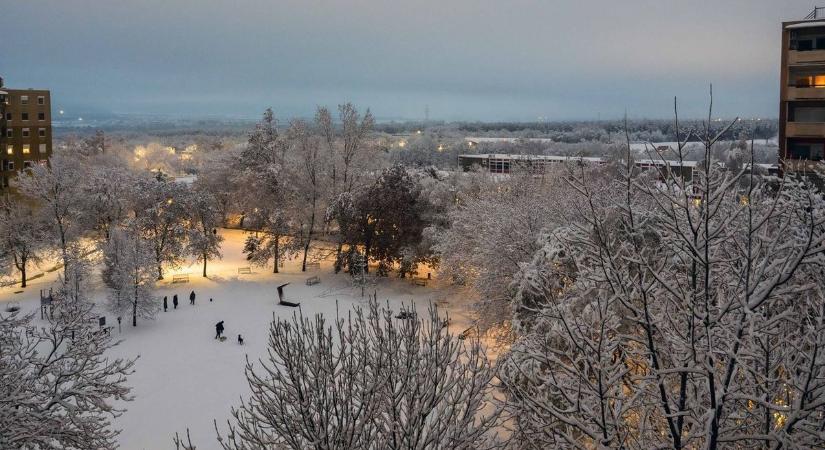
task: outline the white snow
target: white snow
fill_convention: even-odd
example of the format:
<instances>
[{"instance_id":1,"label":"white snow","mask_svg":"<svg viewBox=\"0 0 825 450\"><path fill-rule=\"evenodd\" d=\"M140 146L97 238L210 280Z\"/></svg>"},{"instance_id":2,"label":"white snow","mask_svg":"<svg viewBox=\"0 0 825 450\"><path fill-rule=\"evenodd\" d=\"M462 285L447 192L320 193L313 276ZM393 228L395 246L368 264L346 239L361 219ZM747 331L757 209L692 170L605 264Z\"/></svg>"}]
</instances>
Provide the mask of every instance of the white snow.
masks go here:
<instances>
[{"instance_id":1,"label":"white snow","mask_svg":"<svg viewBox=\"0 0 825 450\"><path fill-rule=\"evenodd\" d=\"M169 295L169 312L159 312L155 321L139 320L137 328L132 328L130 318L124 317L120 334L115 319L108 311L101 310L116 337L123 341L111 351L111 356L138 357L135 373L128 379L136 400L123 405L129 410L113 424L123 430L119 440L122 448L127 450L173 448L172 437L176 431L184 435L188 426L199 450L217 449L213 418L223 430L231 407L238 404L240 396L249 397L243 368L247 357L254 362L265 353L270 322L274 315L285 318L297 313L297 309L277 305L275 286L288 282L287 296L300 302L304 315L323 314L332 320L337 306L343 313L356 304L364 304L368 301L360 296L360 289L352 288L347 274L333 275L330 261L323 261L320 269L301 274L299 260L288 261L281 274L272 274L272 268L252 268L252 275L238 275L238 268L249 266L241 251L246 233L236 230L223 230L223 261L209 262L208 269L209 279L201 278L201 264L169 271L157 291L159 298ZM443 300L451 290L432 286L422 287L396 278L384 278L367 290L377 290L379 301L388 300L394 310L403 302L415 302L420 310L425 310L429 301ZM38 292L56 281L58 271L46 274L18 295L19 287L0 287L0 308L6 302L19 302L24 311L37 311L39 300ZM459 333L470 325L463 308L449 310L452 332ZM225 321L226 342L215 341L215 322ZM91 294L97 303L106 297L105 290L98 279ZM171 284L172 274L190 273L190 283ZM322 283L306 287L305 279L318 274ZM179 297L178 310L172 310L172 296L176 292ZM189 292L196 291L196 306L189 305ZM242 347L236 341L238 333L243 335L245 343Z\"/></svg>"}]
</instances>

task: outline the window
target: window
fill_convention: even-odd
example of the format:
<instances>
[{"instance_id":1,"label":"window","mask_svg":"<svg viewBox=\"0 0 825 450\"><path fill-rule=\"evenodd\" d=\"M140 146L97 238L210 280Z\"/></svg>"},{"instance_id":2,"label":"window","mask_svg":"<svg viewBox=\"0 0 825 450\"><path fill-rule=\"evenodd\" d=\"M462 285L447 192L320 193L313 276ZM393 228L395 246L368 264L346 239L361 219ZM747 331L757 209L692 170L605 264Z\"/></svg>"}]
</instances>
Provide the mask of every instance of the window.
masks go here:
<instances>
[{"instance_id":1,"label":"window","mask_svg":"<svg viewBox=\"0 0 825 450\"><path fill-rule=\"evenodd\" d=\"M23 162L23 167L27 169L32 167L32 161L28 161L28 160Z\"/></svg>"},{"instance_id":2,"label":"window","mask_svg":"<svg viewBox=\"0 0 825 450\"><path fill-rule=\"evenodd\" d=\"M38 152L41 154L46 154L47 152L47 145L42 143L40 145L39 143Z\"/></svg>"},{"instance_id":3,"label":"window","mask_svg":"<svg viewBox=\"0 0 825 450\"><path fill-rule=\"evenodd\" d=\"M30 154L30 144L24 144L22 153L25 154Z\"/></svg>"},{"instance_id":4,"label":"window","mask_svg":"<svg viewBox=\"0 0 825 450\"><path fill-rule=\"evenodd\" d=\"M30 129L28 128L23 128L22 131L22 137L24 137L25 138L30 136Z\"/></svg>"},{"instance_id":5,"label":"window","mask_svg":"<svg viewBox=\"0 0 825 450\"><path fill-rule=\"evenodd\" d=\"M38 136L41 137L46 137L46 129L44 128L39 128L38 131Z\"/></svg>"},{"instance_id":6,"label":"window","mask_svg":"<svg viewBox=\"0 0 825 450\"><path fill-rule=\"evenodd\" d=\"M43 112L38 112L38 121L44 121L45 119L45 113Z\"/></svg>"},{"instance_id":7,"label":"window","mask_svg":"<svg viewBox=\"0 0 825 450\"><path fill-rule=\"evenodd\" d=\"M825 102L801 102L797 103L791 103L789 106L789 112L788 117L790 122L809 122L820 123L825 122Z\"/></svg>"},{"instance_id":8,"label":"window","mask_svg":"<svg viewBox=\"0 0 825 450\"><path fill-rule=\"evenodd\" d=\"M819 142L789 142L789 157L793 159L798 159L815 161L819 161L823 159L823 155L825 152L825 143Z\"/></svg>"},{"instance_id":9,"label":"window","mask_svg":"<svg viewBox=\"0 0 825 450\"><path fill-rule=\"evenodd\" d=\"M14 149L13 145L9 145L11 144L7 145L7 154L9 155L13 155L14 151Z\"/></svg>"},{"instance_id":10,"label":"window","mask_svg":"<svg viewBox=\"0 0 825 450\"><path fill-rule=\"evenodd\" d=\"M43 96L38 96L37 99L37 104L40 105L45 105L45 97Z\"/></svg>"},{"instance_id":11,"label":"window","mask_svg":"<svg viewBox=\"0 0 825 450\"><path fill-rule=\"evenodd\" d=\"M23 112L22 114L21 112L21 120L24 121L28 121L29 118L29 114L27 112Z\"/></svg>"},{"instance_id":12,"label":"window","mask_svg":"<svg viewBox=\"0 0 825 450\"><path fill-rule=\"evenodd\" d=\"M29 100L27 95L23 95L20 97L21 103L21 105L28 105L28 100Z\"/></svg>"},{"instance_id":13,"label":"window","mask_svg":"<svg viewBox=\"0 0 825 450\"><path fill-rule=\"evenodd\" d=\"M14 161L9 161L8 163L7 170L13 170L15 169L14 165Z\"/></svg>"},{"instance_id":14,"label":"window","mask_svg":"<svg viewBox=\"0 0 825 450\"><path fill-rule=\"evenodd\" d=\"M11 112L7 112L6 115L6 119L7 121L11 121L12 119L12 114Z\"/></svg>"},{"instance_id":15,"label":"window","mask_svg":"<svg viewBox=\"0 0 825 450\"><path fill-rule=\"evenodd\" d=\"M9 128L9 129L6 130L6 134L5 132L7 138L12 138L13 136L13 130Z\"/></svg>"}]
</instances>

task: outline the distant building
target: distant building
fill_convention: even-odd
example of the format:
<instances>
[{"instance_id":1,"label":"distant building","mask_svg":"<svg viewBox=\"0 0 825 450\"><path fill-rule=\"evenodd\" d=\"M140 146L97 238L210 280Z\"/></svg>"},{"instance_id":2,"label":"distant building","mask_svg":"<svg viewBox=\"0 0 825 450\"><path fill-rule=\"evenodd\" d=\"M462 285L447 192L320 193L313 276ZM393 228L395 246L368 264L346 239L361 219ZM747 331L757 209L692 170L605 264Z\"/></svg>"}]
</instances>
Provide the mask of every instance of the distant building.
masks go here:
<instances>
[{"instance_id":1,"label":"distant building","mask_svg":"<svg viewBox=\"0 0 825 450\"><path fill-rule=\"evenodd\" d=\"M2 78L0 78L0 152L2 152L2 165L0 165L0 189L6 189L9 185L9 180L20 171L39 163L46 163L52 152L52 132L50 102L50 92L46 90L22 89L10 89L4 87Z\"/></svg>"},{"instance_id":2,"label":"distant building","mask_svg":"<svg viewBox=\"0 0 825 450\"><path fill-rule=\"evenodd\" d=\"M779 155L788 170L806 169L821 162L825 154L825 8L816 8L804 19L799 21L783 22L782 27L781 72L779 126Z\"/></svg>"}]
</instances>

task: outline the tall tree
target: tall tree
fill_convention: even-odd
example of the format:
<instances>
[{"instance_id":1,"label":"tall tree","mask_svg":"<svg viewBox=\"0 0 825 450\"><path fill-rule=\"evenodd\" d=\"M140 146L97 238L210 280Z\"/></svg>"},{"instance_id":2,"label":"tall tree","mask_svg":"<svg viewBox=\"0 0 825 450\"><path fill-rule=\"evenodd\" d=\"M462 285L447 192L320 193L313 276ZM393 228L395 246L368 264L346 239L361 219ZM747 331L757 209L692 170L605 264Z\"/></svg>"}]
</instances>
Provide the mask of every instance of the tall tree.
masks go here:
<instances>
[{"instance_id":1,"label":"tall tree","mask_svg":"<svg viewBox=\"0 0 825 450\"><path fill-rule=\"evenodd\" d=\"M188 248L190 253L203 263L203 277L207 277L207 262L212 259L221 258L220 245L224 238L218 234L217 229L221 221L221 215L218 209L216 198L210 193L195 188L189 197L189 209L190 213L189 224Z\"/></svg>"},{"instance_id":2,"label":"tall tree","mask_svg":"<svg viewBox=\"0 0 825 450\"><path fill-rule=\"evenodd\" d=\"M22 288L27 287L27 271L29 264L36 264L40 262L42 254L47 250L45 225L42 219L34 209L19 202L7 203L0 205L0 251L10 259L20 275Z\"/></svg>"},{"instance_id":3,"label":"tall tree","mask_svg":"<svg viewBox=\"0 0 825 450\"><path fill-rule=\"evenodd\" d=\"M296 120L291 123L288 135L293 147L292 168L295 174L296 208L299 214L305 217L307 222L306 231L302 225L301 233L303 245L302 272L306 271L307 256L312 240L316 224L316 216L318 208L318 203L323 194L323 161L318 136L312 134L310 127L304 121Z\"/></svg>"},{"instance_id":4,"label":"tall tree","mask_svg":"<svg viewBox=\"0 0 825 450\"><path fill-rule=\"evenodd\" d=\"M51 158L48 165L34 165L28 174L16 178L17 187L20 193L34 201L42 208L48 224L47 230L60 250L65 278L69 269L71 249L84 230L81 183L84 178L81 161L76 157L58 150Z\"/></svg>"},{"instance_id":5,"label":"tall tree","mask_svg":"<svg viewBox=\"0 0 825 450\"><path fill-rule=\"evenodd\" d=\"M188 190L185 186L168 180L163 177L145 177L136 182L135 199L132 206L135 219L135 226L143 238L150 242L154 253L157 275L157 279L163 279L163 265L167 264L173 267L177 266L183 259L187 234L186 226L189 215Z\"/></svg>"},{"instance_id":6,"label":"tall tree","mask_svg":"<svg viewBox=\"0 0 825 450\"><path fill-rule=\"evenodd\" d=\"M156 277L154 252L150 244L141 237L136 228L131 227L124 230L118 229L113 232L111 238L104 246L104 268L101 274L111 294L109 304L110 309L117 314L127 313L131 315L133 327L137 325L138 317L152 319L158 310L159 305L154 294L155 281Z\"/></svg>"}]
</instances>

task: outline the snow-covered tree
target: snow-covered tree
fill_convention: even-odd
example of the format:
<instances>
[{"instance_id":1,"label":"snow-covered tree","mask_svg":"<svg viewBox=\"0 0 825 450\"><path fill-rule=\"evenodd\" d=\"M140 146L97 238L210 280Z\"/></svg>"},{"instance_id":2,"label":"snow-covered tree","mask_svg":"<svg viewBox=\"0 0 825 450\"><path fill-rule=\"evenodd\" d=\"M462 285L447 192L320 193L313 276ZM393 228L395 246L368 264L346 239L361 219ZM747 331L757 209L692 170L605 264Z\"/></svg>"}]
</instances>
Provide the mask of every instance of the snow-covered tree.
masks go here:
<instances>
[{"instance_id":1,"label":"snow-covered tree","mask_svg":"<svg viewBox=\"0 0 825 450\"><path fill-rule=\"evenodd\" d=\"M249 216L250 223L254 225L257 231L248 237L245 243L244 252L251 263L263 267L267 265L269 261L273 261L273 273L279 273L279 266L291 256L298 254L300 242L288 237L289 229L288 223L283 212L279 210L270 211L259 209Z\"/></svg>"},{"instance_id":2,"label":"snow-covered tree","mask_svg":"<svg viewBox=\"0 0 825 450\"><path fill-rule=\"evenodd\" d=\"M89 164L86 168L84 178L78 181L82 194L81 201L83 212L84 228L96 230L103 239L108 239L112 229L123 224L130 212L130 203L134 196L136 178L128 167L121 165L116 165L114 160L108 161L104 160L94 165Z\"/></svg>"},{"instance_id":3,"label":"snow-covered tree","mask_svg":"<svg viewBox=\"0 0 825 450\"><path fill-rule=\"evenodd\" d=\"M166 180L162 177L148 177L138 180L135 189L135 199L132 205L135 225L141 236L150 243L154 254L157 273L157 279L163 279L163 264L175 267L184 259L187 234L187 221L189 217L189 193L186 186Z\"/></svg>"},{"instance_id":4,"label":"snow-covered tree","mask_svg":"<svg viewBox=\"0 0 825 450\"><path fill-rule=\"evenodd\" d=\"M288 137L292 145L292 158L290 170L294 174L293 185L296 212L301 218L301 236L303 243L302 271L306 271L306 261L316 227L316 220L320 201L324 196L324 183L325 179L323 171L325 167L319 139L304 121L296 120L291 123L288 133Z\"/></svg>"},{"instance_id":5,"label":"snow-covered tree","mask_svg":"<svg viewBox=\"0 0 825 450\"><path fill-rule=\"evenodd\" d=\"M513 416L515 445L525 448L815 448L825 443L825 336L825 299L821 275L825 248L825 203L806 181L790 176L773 183L759 176L752 162L738 171L724 170L711 156L712 147L728 129L711 130L709 120L701 132L706 155L691 178L674 173L639 173L628 153L609 189L595 189L586 175L569 179L580 205L576 221L547 231L543 247L523 271L515 301L520 335L499 372ZM681 134L677 153L680 157L686 136Z\"/></svg>"},{"instance_id":6,"label":"snow-covered tree","mask_svg":"<svg viewBox=\"0 0 825 450\"><path fill-rule=\"evenodd\" d=\"M143 239L136 228L129 227L125 229L118 229L113 231L108 242L104 243L104 267L102 273L102 277L110 292L108 307L116 314L121 315L129 314L132 318L132 325L136 327L138 318L153 319L159 308L159 304L154 293L156 277L156 259L151 243Z\"/></svg>"},{"instance_id":7,"label":"snow-covered tree","mask_svg":"<svg viewBox=\"0 0 825 450\"><path fill-rule=\"evenodd\" d=\"M34 165L27 174L16 178L16 185L19 192L33 201L43 210L43 214L47 221L49 234L61 253L65 277L70 261L71 248L84 230L81 183L85 176L80 161L77 157L58 150L50 159L48 165Z\"/></svg>"},{"instance_id":8,"label":"snow-covered tree","mask_svg":"<svg viewBox=\"0 0 825 450\"><path fill-rule=\"evenodd\" d=\"M6 203L0 206L0 250L5 257L9 259L20 275L21 287L25 288L27 284L27 270L30 264L40 263L42 255L47 251L47 235L44 222L38 212L20 202Z\"/></svg>"},{"instance_id":9,"label":"snow-covered tree","mask_svg":"<svg viewBox=\"0 0 825 450\"><path fill-rule=\"evenodd\" d=\"M495 444L493 431L498 413L489 403L494 373L477 340L460 340L443 328L443 320L433 308L423 319L395 320L390 311L373 301L365 312L359 307L345 319L340 317L330 324L320 314L311 320L300 315L289 321L277 319L271 324L268 358L259 364L248 363L246 373L252 396L233 411L228 432L219 438L224 449L231 450L266 448L315 449L357 448L362 449L426 449L435 448L468 449L490 448Z\"/></svg>"},{"instance_id":10,"label":"snow-covered tree","mask_svg":"<svg viewBox=\"0 0 825 450\"><path fill-rule=\"evenodd\" d=\"M46 327L35 326L32 315L8 314L0 313L0 449L77 449L86 448L105 449L116 448L119 430L112 428L112 419L117 417L124 411L115 405L121 402L131 400L130 389L126 384L126 377L132 373L134 361L108 357L106 351L114 345L109 335L98 331L86 302L62 301L62 295L58 294L55 309Z\"/></svg>"},{"instance_id":11,"label":"snow-covered tree","mask_svg":"<svg viewBox=\"0 0 825 450\"><path fill-rule=\"evenodd\" d=\"M203 263L203 277L207 277L207 261L217 258L223 258L219 247L224 238L216 232L221 220L221 214L217 206L217 199L208 192L193 189L190 196L189 207L190 212L188 246L190 253Z\"/></svg>"}]
</instances>

